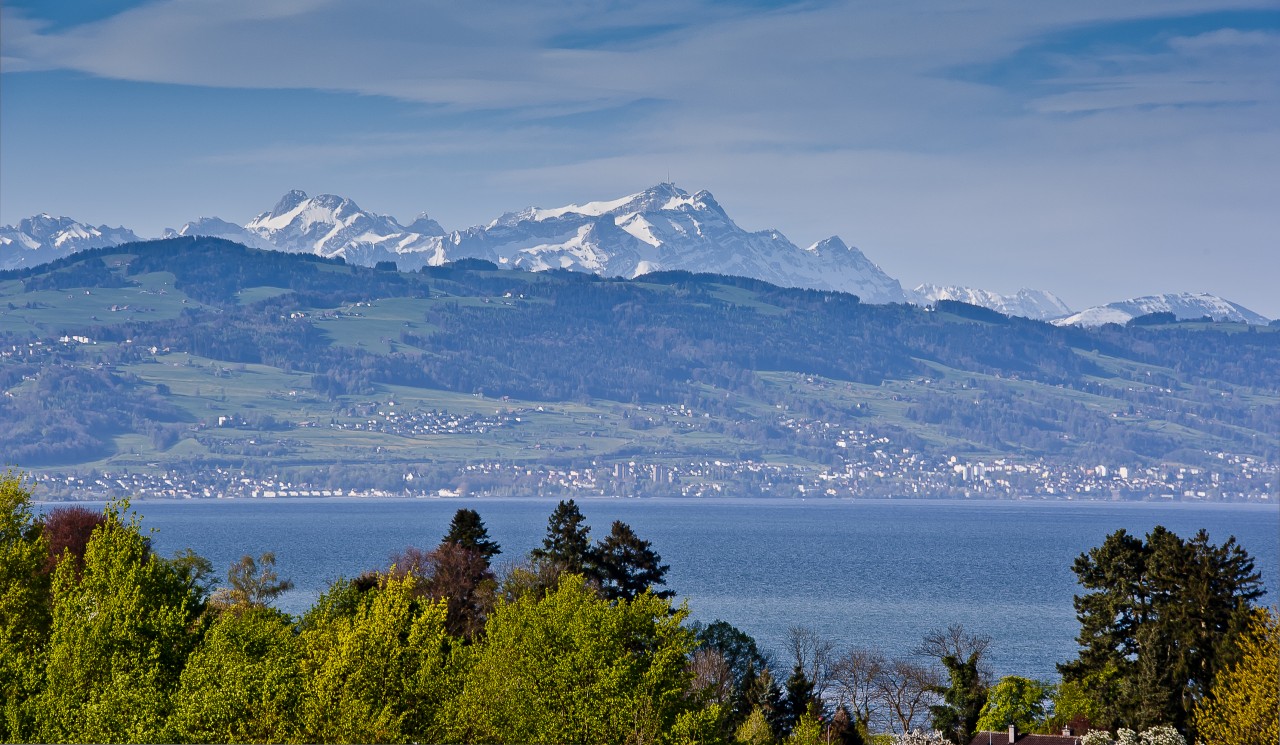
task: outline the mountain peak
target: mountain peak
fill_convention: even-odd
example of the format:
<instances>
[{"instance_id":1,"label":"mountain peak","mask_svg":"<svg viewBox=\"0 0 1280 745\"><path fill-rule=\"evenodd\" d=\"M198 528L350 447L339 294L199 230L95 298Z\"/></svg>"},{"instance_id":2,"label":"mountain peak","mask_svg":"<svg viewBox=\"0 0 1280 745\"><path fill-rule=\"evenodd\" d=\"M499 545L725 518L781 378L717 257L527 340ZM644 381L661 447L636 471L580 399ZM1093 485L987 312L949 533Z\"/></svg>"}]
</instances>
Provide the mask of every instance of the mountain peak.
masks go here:
<instances>
[{"instance_id":1,"label":"mountain peak","mask_svg":"<svg viewBox=\"0 0 1280 745\"><path fill-rule=\"evenodd\" d=\"M1006 315L1022 317L1045 321L1060 318L1073 312L1062 299L1048 291L1024 288L1011 295L967 287L926 284L918 285L913 291L919 304L933 303L942 300L951 300L988 308Z\"/></svg>"},{"instance_id":2,"label":"mountain peak","mask_svg":"<svg viewBox=\"0 0 1280 745\"><path fill-rule=\"evenodd\" d=\"M849 246L838 236L832 235L813 244L804 250L820 254L829 251L833 251L838 252L842 251L846 252L850 250Z\"/></svg>"},{"instance_id":3,"label":"mountain peak","mask_svg":"<svg viewBox=\"0 0 1280 745\"><path fill-rule=\"evenodd\" d=\"M305 191L294 189L285 194L277 203L270 214L277 215L286 213L294 209L304 201L309 198Z\"/></svg>"},{"instance_id":4,"label":"mountain peak","mask_svg":"<svg viewBox=\"0 0 1280 745\"><path fill-rule=\"evenodd\" d=\"M1207 316L1218 322L1230 322L1265 325L1269 322L1267 318L1241 305L1209 293L1188 293L1184 292L1139 297L1090 308L1054 322L1060 325L1099 326L1109 323L1125 323L1133 318L1158 312L1172 312L1178 320L1193 320Z\"/></svg>"}]
</instances>

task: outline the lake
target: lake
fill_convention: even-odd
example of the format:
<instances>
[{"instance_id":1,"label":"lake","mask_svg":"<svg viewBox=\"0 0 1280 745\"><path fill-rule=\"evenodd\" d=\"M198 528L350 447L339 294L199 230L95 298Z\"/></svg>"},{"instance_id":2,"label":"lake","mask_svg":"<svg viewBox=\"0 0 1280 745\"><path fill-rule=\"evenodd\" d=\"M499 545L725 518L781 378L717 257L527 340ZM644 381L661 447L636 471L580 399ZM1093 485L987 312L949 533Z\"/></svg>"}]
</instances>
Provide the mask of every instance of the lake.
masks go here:
<instances>
[{"instance_id":1,"label":"lake","mask_svg":"<svg viewBox=\"0 0 1280 745\"><path fill-rule=\"evenodd\" d=\"M1071 600L1078 588L1070 568L1073 559L1121 527L1142 536L1158 523L1186 538L1204 527L1216 544L1233 535L1252 554L1270 592L1261 602L1274 606L1280 582L1280 510L1276 506L1136 503L775 500L578 499L596 539L605 536L613 519L628 522L671 565L667 583L702 621L723 619L753 635L763 647L781 654L788 627L806 625L846 646L866 646L894 655L907 654L926 632L956 623L992 637L992 663L997 674L1056 679L1055 665L1074 656L1077 625ZM188 546L212 560L220 576L239 555L275 551L279 573L297 584L277 605L291 613L302 613L334 579L388 564L389 555L411 544L429 549L438 543L456 509L477 509L504 552L496 562L522 557L542 540L554 500L476 499L384 500L318 499L314 500L223 500L134 503L145 527L155 529L154 546L165 556Z\"/></svg>"}]
</instances>

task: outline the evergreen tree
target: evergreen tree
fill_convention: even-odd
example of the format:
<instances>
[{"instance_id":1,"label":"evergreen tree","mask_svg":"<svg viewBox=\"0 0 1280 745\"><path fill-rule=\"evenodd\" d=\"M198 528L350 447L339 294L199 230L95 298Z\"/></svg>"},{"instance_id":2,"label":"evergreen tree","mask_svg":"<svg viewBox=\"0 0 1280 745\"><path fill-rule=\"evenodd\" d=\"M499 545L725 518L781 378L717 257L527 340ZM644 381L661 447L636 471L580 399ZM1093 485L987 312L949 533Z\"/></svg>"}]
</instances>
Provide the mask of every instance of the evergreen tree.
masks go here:
<instances>
[{"instance_id":1,"label":"evergreen tree","mask_svg":"<svg viewBox=\"0 0 1280 745\"><path fill-rule=\"evenodd\" d=\"M800 665L796 665L791 676L786 683L786 694L778 724L780 735L789 735L805 715L816 716L821 710L821 703L814 694L814 684L809 679Z\"/></svg>"},{"instance_id":2,"label":"evergreen tree","mask_svg":"<svg viewBox=\"0 0 1280 745\"><path fill-rule=\"evenodd\" d=\"M974 654L963 660L951 655L942 658L942 663L947 672L949 685L936 687L935 692L942 696L942 704L929 706L934 728L950 741L956 743L968 743L978 728L978 722L989 693L978 668L980 655Z\"/></svg>"},{"instance_id":3,"label":"evergreen tree","mask_svg":"<svg viewBox=\"0 0 1280 745\"><path fill-rule=\"evenodd\" d=\"M501 553L500 545L491 540L480 516L475 510L465 509L459 509L455 514L442 543L451 543L476 552L483 557L487 565L497 555Z\"/></svg>"},{"instance_id":4,"label":"evergreen tree","mask_svg":"<svg viewBox=\"0 0 1280 745\"><path fill-rule=\"evenodd\" d=\"M665 575L669 568L661 563L661 557L652 549L649 541L640 540L628 525L620 521L614 521L610 535L600 543L596 553L596 570L601 582L601 593L609 600L631 600L654 586L665 584ZM659 598L670 598L675 594L672 590L654 591Z\"/></svg>"},{"instance_id":5,"label":"evergreen tree","mask_svg":"<svg viewBox=\"0 0 1280 745\"><path fill-rule=\"evenodd\" d=\"M1251 617L1252 602L1264 593L1252 559L1231 537L1219 547L1210 543L1205 530L1186 541L1159 525L1143 541L1121 529L1106 538L1103 544L1076 558L1073 568L1086 592L1074 600L1081 626L1078 659L1059 666L1065 682L1080 683L1104 720L1095 725L1142 727L1168 724L1187 732L1194 707L1210 688L1217 674L1237 658L1236 642Z\"/></svg>"},{"instance_id":6,"label":"evergreen tree","mask_svg":"<svg viewBox=\"0 0 1280 745\"><path fill-rule=\"evenodd\" d=\"M757 671L749 671L748 682L745 687L747 700L752 710L760 710L773 730L777 731L781 720L785 715L783 693L767 667L763 667Z\"/></svg>"},{"instance_id":7,"label":"evergreen tree","mask_svg":"<svg viewBox=\"0 0 1280 745\"><path fill-rule=\"evenodd\" d=\"M990 645L990 637L969 632L961 625L955 624L942 631L933 631L925 636L915 653L937 659L947 673L947 685L935 685L932 690L943 698L940 703L929 707L934 728L950 741L956 743L969 743L988 697L990 675L985 666L986 652Z\"/></svg>"},{"instance_id":8,"label":"evergreen tree","mask_svg":"<svg viewBox=\"0 0 1280 745\"><path fill-rule=\"evenodd\" d=\"M542 547L531 551L532 558L536 561L552 565L560 571L589 576L595 567L594 554L589 538L590 527L585 524L585 519L574 500L560 501L548 520L547 534Z\"/></svg>"}]
</instances>

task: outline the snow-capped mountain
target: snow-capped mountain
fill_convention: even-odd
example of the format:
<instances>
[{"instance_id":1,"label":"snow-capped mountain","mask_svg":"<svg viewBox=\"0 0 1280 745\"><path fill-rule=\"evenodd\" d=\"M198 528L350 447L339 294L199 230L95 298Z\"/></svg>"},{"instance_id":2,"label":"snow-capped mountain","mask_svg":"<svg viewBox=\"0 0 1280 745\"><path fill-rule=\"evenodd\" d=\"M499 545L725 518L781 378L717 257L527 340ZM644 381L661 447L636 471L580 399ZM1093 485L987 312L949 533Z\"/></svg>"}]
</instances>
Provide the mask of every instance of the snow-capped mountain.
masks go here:
<instances>
[{"instance_id":1,"label":"snow-capped mountain","mask_svg":"<svg viewBox=\"0 0 1280 745\"><path fill-rule=\"evenodd\" d=\"M54 217L45 213L21 220L17 225L0 226L0 270L11 269L44 263L81 250L115 245L140 240L132 231L122 227L114 228L105 225L93 226L81 223L68 217Z\"/></svg>"},{"instance_id":2,"label":"snow-capped mountain","mask_svg":"<svg viewBox=\"0 0 1280 745\"><path fill-rule=\"evenodd\" d=\"M216 235L262 247L262 241L280 250L341 257L352 263L367 265L393 259L404 271L464 258L479 258L534 271L557 268L631 278L651 271L676 269L754 277L780 285L851 292L872 303L905 302L907 298L900 285L856 249L833 237L802 250L776 231L747 232L734 223L708 191L691 194L670 184L663 184L619 199L546 209L533 207L505 214L488 224L449 233L424 214L406 227L389 217L363 211L353 201L334 195L309 196L300 191L288 192L272 210L261 214L244 226L243 232L254 238L237 237L235 226L212 218L187 224L178 234Z\"/></svg>"},{"instance_id":3,"label":"snow-capped mountain","mask_svg":"<svg viewBox=\"0 0 1280 745\"><path fill-rule=\"evenodd\" d=\"M968 287L921 284L913 290L920 304L927 304L942 300L953 300L988 308L1007 315L1024 317L1036 320L1049 320L1064 317L1074 312L1060 298L1048 291L1022 288L1012 296Z\"/></svg>"},{"instance_id":4,"label":"snow-capped mountain","mask_svg":"<svg viewBox=\"0 0 1280 745\"><path fill-rule=\"evenodd\" d=\"M214 217L202 217L196 220L187 223L177 230L167 229L161 237L166 238L185 236L204 236L221 238L264 250L281 250L281 248L257 234L239 225Z\"/></svg>"},{"instance_id":5,"label":"snow-capped mountain","mask_svg":"<svg viewBox=\"0 0 1280 745\"><path fill-rule=\"evenodd\" d=\"M1053 322L1058 325L1077 325L1087 327L1095 327L1110 323L1123 324L1134 318L1156 312L1171 312L1180 320L1193 320L1207 316L1216 321L1266 325L1269 320L1248 308L1214 295L1206 293L1173 293L1151 296L1146 296L1092 307Z\"/></svg>"},{"instance_id":6,"label":"snow-capped mountain","mask_svg":"<svg viewBox=\"0 0 1280 745\"><path fill-rule=\"evenodd\" d=\"M328 194L309 197L305 192L294 190L285 195L271 211L262 213L245 225L246 230L284 251L312 253L328 257L340 256L352 263L370 265L382 260L395 260L402 254L436 254L445 231L424 213L409 227L402 226L394 218L365 211L350 199Z\"/></svg>"},{"instance_id":7,"label":"snow-capped mountain","mask_svg":"<svg viewBox=\"0 0 1280 745\"><path fill-rule=\"evenodd\" d=\"M631 277L658 270L681 270L753 277L779 285L851 292L872 303L906 302L906 296L898 282L887 275L858 250L833 237L802 250L776 230L746 231L736 224L707 190L690 194L668 182L619 199L549 209L533 208L504 215L488 225L450 234L450 256L474 256L529 269L562 268Z\"/></svg>"}]
</instances>

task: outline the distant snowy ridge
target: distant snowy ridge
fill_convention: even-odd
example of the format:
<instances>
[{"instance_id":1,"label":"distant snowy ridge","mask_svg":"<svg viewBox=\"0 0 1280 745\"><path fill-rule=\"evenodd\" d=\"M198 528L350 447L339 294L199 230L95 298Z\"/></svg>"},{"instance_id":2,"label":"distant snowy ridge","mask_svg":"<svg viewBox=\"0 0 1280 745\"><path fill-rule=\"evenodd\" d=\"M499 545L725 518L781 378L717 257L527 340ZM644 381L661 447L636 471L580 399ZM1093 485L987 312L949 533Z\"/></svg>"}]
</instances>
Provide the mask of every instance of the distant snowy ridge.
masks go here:
<instances>
[{"instance_id":1,"label":"distant snowy ridge","mask_svg":"<svg viewBox=\"0 0 1280 745\"><path fill-rule=\"evenodd\" d=\"M1086 327L1095 327L1111 323L1123 324L1136 317L1159 312L1171 312L1180 320L1193 320L1207 316L1216 321L1265 325L1269 323L1269 319L1241 305L1208 293L1171 293L1159 295L1140 297L1089 308L1069 316L1053 321L1057 325L1076 325Z\"/></svg>"},{"instance_id":2,"label":"distant snowy ridge","mask_svg":"<svg viewBox=\"0 0 1280 745\"><path fill-rule=\"evenodd\" d=\"M1024 317L1036 320L1050 320L1069 315L1073 312L1067 304L1051 292L1025 288L1012 295L1006 295L985 290L956 286L942 286L930 284L920 284L913 291L919 304L929 304L941 300L952 300L988 308L1007 315Z\"/></svg>"},{"instance_id":3,"label":"distant snowy ridge","mask_svg":"<svg viewBox=\"0 0 1280 745\"><path fill-rule=\"evenodd\" d=\"M670 184L664 184L618 199L547 209L533 207L503 215L487 224L449 233L424 214L407 227L390 217L364 211L351 200L335 195L310 196L298 190L286 194L273 209L257 216L237 232L237 226L212 217L189 223L173 234L218 236L257 246L336 257L365 266L390 259L405 271L464 258L480 258L504 265L532 270L566 269L628 278L658 270L683 270L755 277L778 285L850 292L871 303L907 302L902 286L854 248L834 236L802 250L775 230L752 232L740 229L707 191L690 194Z\"/></svg>"},{"instance_id":4,"label":"distant snowy ridge","mask_svg":"<svg viewBox=\"0 0 1280 745\"><path fill-rule=\"evenodd\" d=\"M0 271L45 263L78 251L94 248L117 245L140 240L132 231L122 227L114 228L104 225L94 226L78 222L68 217L54 217L45 213L21 220L17 225L0 226Z\"/></svg>"}]
</instances>

